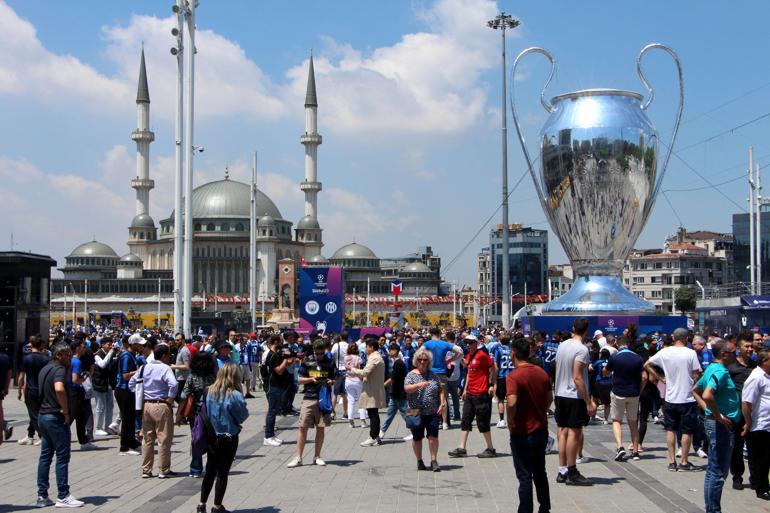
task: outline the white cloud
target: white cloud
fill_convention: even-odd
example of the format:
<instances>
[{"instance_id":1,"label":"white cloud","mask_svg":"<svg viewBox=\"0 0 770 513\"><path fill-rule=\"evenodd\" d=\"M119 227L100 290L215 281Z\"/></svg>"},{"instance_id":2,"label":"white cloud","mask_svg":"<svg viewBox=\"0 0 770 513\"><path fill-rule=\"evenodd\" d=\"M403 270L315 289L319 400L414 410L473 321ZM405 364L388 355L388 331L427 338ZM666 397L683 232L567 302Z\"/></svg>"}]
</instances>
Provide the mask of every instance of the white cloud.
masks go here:
<instances>
[{"instance_id":1,"label":"white cloud","mask_svg":"<svg viewBox=\"0 0 770 513\"><path fill-rule=\"evenodd\" d=\"M70 55L55 54L46 49L38 38L35 27L28 21L18 16L15 11L4 2L0 0L0 32L3 36L0 40L0 55L4 55L0 62L0 93L19 96L30 96L63 106L68 104L61 100L68 97L90 100L78 105L92 105L95 110L110 110L126 106L131 91L126 83L118 79L107 77Z\"/></svg>"}]
</instances>

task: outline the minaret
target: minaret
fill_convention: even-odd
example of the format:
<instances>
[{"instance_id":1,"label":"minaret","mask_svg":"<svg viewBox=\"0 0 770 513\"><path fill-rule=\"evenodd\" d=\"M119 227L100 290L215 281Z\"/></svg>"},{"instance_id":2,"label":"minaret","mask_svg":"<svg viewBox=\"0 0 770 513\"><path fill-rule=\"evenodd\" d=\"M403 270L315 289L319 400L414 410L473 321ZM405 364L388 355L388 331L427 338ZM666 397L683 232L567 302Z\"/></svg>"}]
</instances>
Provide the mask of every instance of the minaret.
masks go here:
<instances>
[{"instance_id":1,"label":"minaret","mask_svg":"<svg viewBox=\"0 0 770 513\"><path fill-rule=\"evenodd\" d=\"M136 102L137 106L137 129L131 133L131 139L136 142L136 177L131 181L131 185L136 191L136 214L129 228L129 245L135 253L143 258L144 252L141 247L133 247L138 243L156 239L156 229L153 221L149 214L149 193L154 187L154 181L149 178L149 144L154 141L155 135L149 128L150 102L144 51L142 47Z\"/></svg>"},{"instance_id":2,"label":"minaret","mask_svg":"<svg viewBox=\"0 0 770 513\"><path fill-rule=\"evenodd\" d=\"M297 225L297 241L305 243L307 249L305 253L307 257L318 255L322 246L321 229L317 219L317 193L322 190L322 184L317 179L317 148L322 142L322 137L317 131L317 110L318 106L316 92L313 58L311 53L309 64L309 70L305 103L305 133L300 137L300 141L305 147L305 179L300 185L300 189L305 193L305 215Z\"/></svg>"}]
</instances>

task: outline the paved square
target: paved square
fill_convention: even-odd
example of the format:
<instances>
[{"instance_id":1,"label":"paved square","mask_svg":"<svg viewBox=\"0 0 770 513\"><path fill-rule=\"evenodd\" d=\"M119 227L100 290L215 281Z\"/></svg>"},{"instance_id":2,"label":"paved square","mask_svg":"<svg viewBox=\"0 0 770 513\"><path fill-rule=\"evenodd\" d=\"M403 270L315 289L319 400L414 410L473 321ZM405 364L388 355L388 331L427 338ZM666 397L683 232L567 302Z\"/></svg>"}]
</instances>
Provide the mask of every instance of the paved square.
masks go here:
<instances>
[{"instance_id":1,"label":"paved square","mask_svg":"<svg viewBox=\"0 0 770 513\"><path fill-rule=\"evenodd\" d=\"M460 429L441 431L439 460L443 469L442 473L418 472L410 443L400 440L407 432L401 419L395 420L382 447L362 448L358 444L368 437L368 429L352 428L340 420L328 431L322 455L329 465L324 468L308 465L295 469L285 468L295 449L296 417L279 418L278 436L287 441L281 448L263 447L264 394L247 402L252 416L246 421L224 503L229 510L243 513L292 512L342 513L355 512L472 512L515 511L517 506L517 485L507 440L507 430L493 428L493 438L500 458L480 460L472 456L463 459L449 459L445 453L457 445ZM585 451L593 460L579 468L597 484L581 489L554 483L558 461L555 454L547 456L553 512L695 513L703 510L703 472L667 472L663 429L650 423L646 445L648 449L640 462L615 463L610 426L598 425L587 428ZM201 481L186 477L189 469L189 428L176 428L171 465L181 476L165 480L140 478L139 457L119 456L116 436L97 441L100 450L81 453L74 442L70 470L71 493L88 504L80 511L109 512L195 512ZM0 512L32 511L36 495L36 471L40 446L18 446L15 441L26 435L26 411L13 390L5 401L6 418L15 426L13 440L0 446ZM770 507L754 498L753 490L733 491L728 481L723 497L724 510L744 513L770 511ZM473 455L484 448L480 435L472 432L467 452ZM306 449L305 463L312 461L312 441ZM51 472L51 495L55 496L55 478ZM705 461L695 457L691 460L697 465L705 465Z\"/></svg>"}]
</instances>

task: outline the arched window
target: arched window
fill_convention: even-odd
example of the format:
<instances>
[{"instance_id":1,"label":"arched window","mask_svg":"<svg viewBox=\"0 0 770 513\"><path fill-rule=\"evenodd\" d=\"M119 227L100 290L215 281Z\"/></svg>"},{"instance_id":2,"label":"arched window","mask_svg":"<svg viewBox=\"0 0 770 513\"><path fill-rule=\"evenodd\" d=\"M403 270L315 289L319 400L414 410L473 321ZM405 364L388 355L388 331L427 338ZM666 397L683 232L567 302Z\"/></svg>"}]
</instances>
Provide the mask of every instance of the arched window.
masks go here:
<instances>
[{"instance_id":1,"label":"arched window","mask_svg":"<svg viewBox=\"0 0 770 513\"><path fill-rule=\"evenodd\" d=\"M235 227L235 230L238 231L244 231L244 224L242 223L237 223Z\"/></svg>"},{"instance_id":2,"label":"arched window","mask_svg":"<svg viewBox=\"0 0 770 513\"><path fill-rule=\"evenodd\" d=\"M215 230L215 226L214 223L208 223L206 229L208 231L213 231Z\"/></svg>"},{"instance_id":3,"label":"arched window","mask_svg":"<svg viewBox=\"0 0 770 513\"><path fill-rule=\"evenodd\" d=\"M140 232L140 238L143 239L144 239L144 232Z\"/></svg>"},{"instance_id":4,"label":"arched window","mask_svg":"<svg viewBox=\"0 0 770 513\"><path fill-rule=\"evenodd\" d=\"M222 223L221 226L221 231L230 231L230 227L229 223Z\"/></svg>"}]
</instances>

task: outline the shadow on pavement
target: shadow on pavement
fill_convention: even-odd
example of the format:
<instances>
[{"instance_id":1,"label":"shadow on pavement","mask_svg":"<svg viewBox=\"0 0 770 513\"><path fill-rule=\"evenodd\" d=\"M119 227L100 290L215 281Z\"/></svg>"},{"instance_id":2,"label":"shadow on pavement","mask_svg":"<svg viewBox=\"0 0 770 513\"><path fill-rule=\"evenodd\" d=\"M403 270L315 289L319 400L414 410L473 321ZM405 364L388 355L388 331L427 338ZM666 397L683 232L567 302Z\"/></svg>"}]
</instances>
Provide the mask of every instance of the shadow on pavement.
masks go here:
<instances>
[{"instance_id":1,"label":"shadow on pavement","mask_svg":"<svg viewBox=\"0 0 770 513\"><path fill-rule=\"evenodd\" d=\"M262 508L250 509L244 509L234 510L233 513L278 513L281 511L279 508L271 507L260 507Z\"/></svg>"},{"instance_id":2,"label":"shadow on pavement","mask_svg":"<svg viewBox=\"0 0 770 513\"><path fill-rule=\"evenodd\" d=\"M347 467L361 463L362 463L362 460L329 460L328 462L327 460L327 465L336 466Z\"/></svg>"},{"instance_id":3,"label":"shadow on pavement","mask_svg":"<svg viewBox=\"0 0 770 513\"><path fill-rule=\"evenodd\" d=\"M118 496L90 496L86 497L80 497L79 500L83 501L86 506L91 505L101 506L106 503L111 499L116 499L121 498Z\"/></svg>"},{"instance_id":4,"label":"shadow on pavement","mask_svg":"<svg viewBox=\"0 0 770 513\"><path fill-rule=\"evenodd\" d=\"M625 478L619 477L591 477L587 476L590 481L596 485L610 485L615 484L622 481L625 481Z\"/></svg>"}]
</instances>

